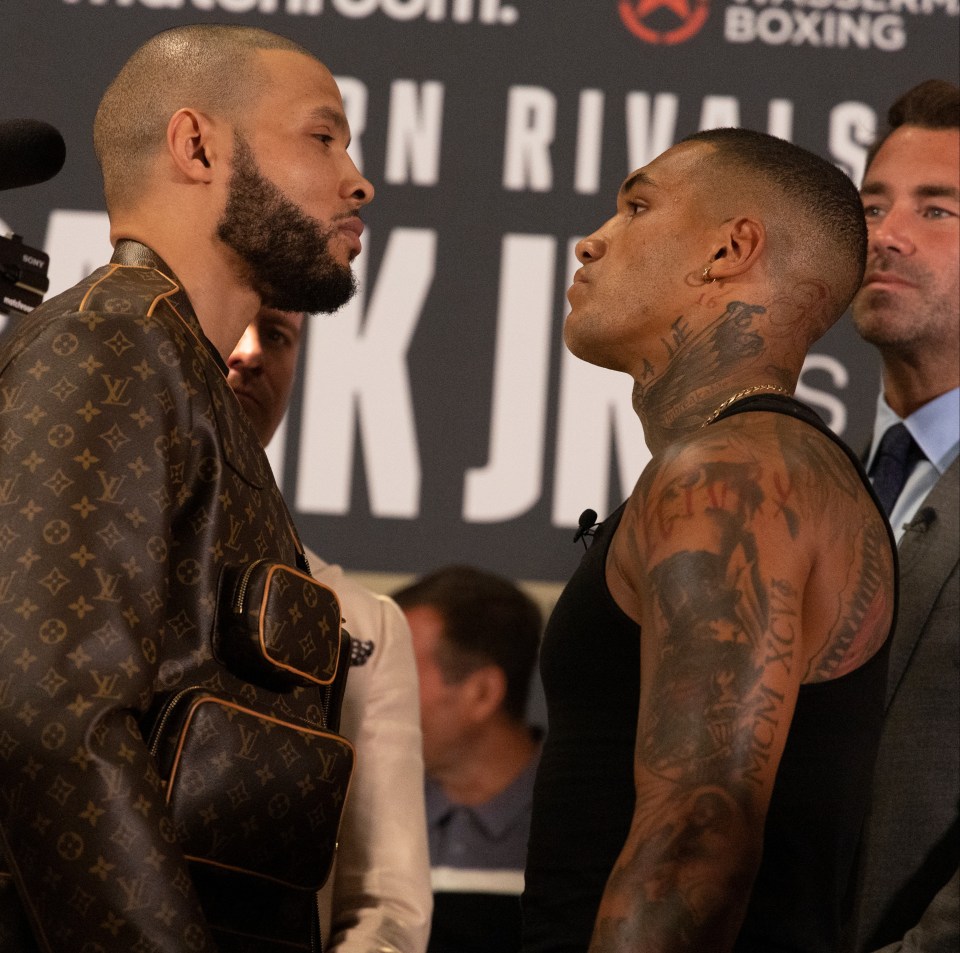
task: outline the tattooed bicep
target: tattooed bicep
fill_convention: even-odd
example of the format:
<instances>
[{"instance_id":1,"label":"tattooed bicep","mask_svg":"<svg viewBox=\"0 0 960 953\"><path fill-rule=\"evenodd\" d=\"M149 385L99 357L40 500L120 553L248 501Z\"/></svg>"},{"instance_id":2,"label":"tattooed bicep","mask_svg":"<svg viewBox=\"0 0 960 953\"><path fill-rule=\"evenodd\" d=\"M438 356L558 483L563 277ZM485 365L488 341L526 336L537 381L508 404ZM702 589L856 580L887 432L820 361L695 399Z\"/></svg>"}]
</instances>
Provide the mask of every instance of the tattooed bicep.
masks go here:
<instances>
[{"instance_id":1,"label":"tattooed bicep","mask_svg":"<svg viewBox=\"0 0 960 953\"><path fill-rule=\"evenodd\" d=\"M650 495L644 619L645 660L650 662L646 716L638 743L638 758L647 770L678 783L746 784L759 779L761 758L754 750L757 725L778 730L789 707L789 686L799 681L801 582L805 569L797 548L789 545L801 519L793 506L792 489L784 483L783 471L754 459L735 461L713 459L671 474L660 473L659 491Z\"/></svg>"}]
</instances>

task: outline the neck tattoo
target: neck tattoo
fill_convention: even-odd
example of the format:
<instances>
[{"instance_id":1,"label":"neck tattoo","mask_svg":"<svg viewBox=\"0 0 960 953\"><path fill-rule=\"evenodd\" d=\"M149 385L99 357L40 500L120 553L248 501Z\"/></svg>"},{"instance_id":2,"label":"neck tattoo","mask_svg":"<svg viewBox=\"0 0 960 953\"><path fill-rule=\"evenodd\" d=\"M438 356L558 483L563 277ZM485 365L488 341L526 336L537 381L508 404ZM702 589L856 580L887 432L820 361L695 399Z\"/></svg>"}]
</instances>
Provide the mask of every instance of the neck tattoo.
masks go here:
<instances>
[{"instance_id":1,"label":"neck tattoo","mask_svg":"<svg viewBox=\"0 0 960 953\"><path fill-rule=\"evenodd\" d=\"M701 429L712 423L726 408L738 400L746 396L762 392L771 393L776 393L790 396L792 392L788 389L781 386L769 384L762 384L746 388L737 392L725 400L716 407L704 421L701 425Z\"/></svg>"}]
</instances>

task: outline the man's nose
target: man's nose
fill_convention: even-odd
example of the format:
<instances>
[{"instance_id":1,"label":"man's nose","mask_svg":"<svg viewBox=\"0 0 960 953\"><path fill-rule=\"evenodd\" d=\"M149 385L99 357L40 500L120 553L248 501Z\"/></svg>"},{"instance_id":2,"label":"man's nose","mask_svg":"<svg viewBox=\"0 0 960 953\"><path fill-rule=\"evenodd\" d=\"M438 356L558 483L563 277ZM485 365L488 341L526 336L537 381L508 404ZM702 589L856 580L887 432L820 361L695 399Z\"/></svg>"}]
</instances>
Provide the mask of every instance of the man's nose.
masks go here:
<instances>
[{"instance_id":1,"label":"man's nose","mask_svg":"<svg viewBox=\"0 0 960 953\"><path fill-rule=\"evenodd\" d=\"M868 226L869 242L872 250L898 253L908 255L913 253L915 246L912 236L913 211L900 204L896 204L890 207L883 216Z\"/></svg>"},{"instance_id":2,"label":"man's nose","mask_svg":"<svg viewBox=\"0 0 960 953\"><path fill-rule=\"evenodd\" d=\"M598 231L580 240L575 247L575 254L578 260L583 264L599 259L605 253L606 247L606 243Z\"/></svg>"},{"instance_id":3,"label":"man's nose","mask_svg":"<svg viewBox=\"0 0 960 953\"><path fill-rule=\"evenodd\" d=\"M258 334L254 326L250 324L227 360L228 368L238 370L250 370L259 369L262 365L263 354Z\"/></svg>"}]
</instances>

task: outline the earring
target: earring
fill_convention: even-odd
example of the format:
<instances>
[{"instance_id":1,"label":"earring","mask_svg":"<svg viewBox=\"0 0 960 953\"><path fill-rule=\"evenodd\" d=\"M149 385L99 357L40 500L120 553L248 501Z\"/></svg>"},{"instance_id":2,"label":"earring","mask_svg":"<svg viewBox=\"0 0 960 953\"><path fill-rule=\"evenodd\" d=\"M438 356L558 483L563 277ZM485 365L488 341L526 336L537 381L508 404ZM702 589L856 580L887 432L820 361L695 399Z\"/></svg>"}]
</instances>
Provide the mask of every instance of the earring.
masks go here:
<instances>
[{"instance_id":1,"label":"earring","mask_svg":"<svg viewBox=\"0 0 960 953\"><path fill-rule=\"evenodd\" d=\"M702 279L704 283L713 283L716 279L710 276L711 265L707 264L703 270L702 275Z\"/></svg>"}]
</instances>

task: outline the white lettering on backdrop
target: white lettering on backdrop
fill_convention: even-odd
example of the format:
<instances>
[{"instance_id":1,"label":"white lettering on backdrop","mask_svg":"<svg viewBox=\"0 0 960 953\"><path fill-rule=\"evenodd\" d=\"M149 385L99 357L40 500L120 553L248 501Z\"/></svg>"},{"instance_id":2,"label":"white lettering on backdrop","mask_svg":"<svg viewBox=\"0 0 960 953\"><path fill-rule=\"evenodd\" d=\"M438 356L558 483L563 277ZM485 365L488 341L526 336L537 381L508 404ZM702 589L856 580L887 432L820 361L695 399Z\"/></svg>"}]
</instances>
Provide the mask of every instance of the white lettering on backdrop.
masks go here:
<instances>
[{"instance_id":1,"label":"white lettering on backdrop","mask_svg":"<svg viewBox=\"0 0 960 953\"><path fill-rule=\"evenodd\" d=\"M558 527L575 526L585 498L604 512L608 511L610 454L615 453L622 495L627 492L649 458L630 400L630 378L584 363L563 350L559 374L555 448L546 447L550 382L549 361L558 240L551 236L509 234L503 237L488 463L464 474L463 518L470 523L513 519L534 505L549 491L542 478L547 453L555 456L551 522ZM380 268L368 295L362 291L336 315L310 317L300 433L279 435L276 440L295 440L297 464L297 507L302 513L348 514L360 438L372 513L376 516L415 519L421 514L421 459L406 356L434 277L438 236L432 229L394 228L389 236ZM58 291L75 283L109 258L108 223L104 212L53 210L46 245ZM847 421L846 407L836 395L806 383L802 374L796 396L823 411L831 428L842 435ZM826 372L835 388L843 391L850 378L846 367L831 355L812 353L803 370ZM573 252L577 239L566 242L565 276L568 284L577 265ZM366 252L355 263L362 289L366 285ZM279 464L278 446L271 446L271 459Z\"/></svg>"},{"instance_id":2,"label":"white lettering on backdrop","mask_svg":"<svg viewBox=\"0 0 960 953\"><path fill-rule=\"evenodd\" d=\"M606 504L612 453L623 493L627 491L649 457L631 404L628 378L592 367L563 351L557 380L551 380L550 359L554 319L566 303L553 301L560 240L552 235L503 234L487 463L464 473L462 513L468 523L508 520L523 514L550 493L554 525L574 526L585 498ZM360 442L372 514L383 517L416 518L421 514L421 459L406 356L433 281L439 237L434 229L402 227L390 231L379 271L371 287L335 316L311 319L300 433L293 436L297 449L297 507L304 512L342 515L349 511ZM384 178L390 183L435 186L439 181L445 84L434 81L395 80L390 87ZM503 187L511 191L547 192L556 187L553 150L556 134L557 96L544 87L514 86L506 94ZM44 249L50 254L51 296L76 282L109 258L108 222L104 212L58 209L51 212ZM635 91L625 98L627 170L646 164L675 141L680 101L676 94ZM597 193L608 103L602 89L579 91L573 188L580 193ZM828 153L858 181L877 120L872 108L853 101L836 104L829 114ZM362 142L368 119L368 86L357 78L337 76L353 135L351 155L363 167ZM700 127L739 124L741 107L735 97L707 95L700 100ZM837 433L846 427L846 407L837 397L801 382L797 395L825 412ZM792 136L793 102L775 98L768 102L767 130L786 139ZM847 387L848 371L835 357L813 354L804 368L826 372L836 389ZM568 283L576 266L571 238L563 266ZM547 454L554 458L553 491L543 485ZM556 423L556 447L545 447L547 428ZM356 262L362 280L366 269L366 254ZM554 391L556 420L548 419Z\"/></svg>"}]
</instances>

